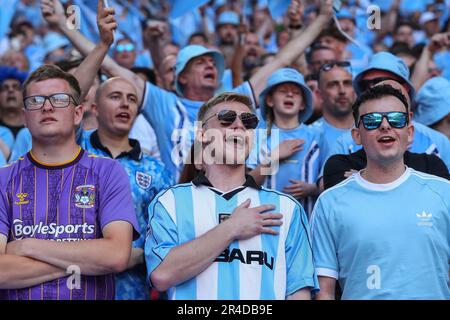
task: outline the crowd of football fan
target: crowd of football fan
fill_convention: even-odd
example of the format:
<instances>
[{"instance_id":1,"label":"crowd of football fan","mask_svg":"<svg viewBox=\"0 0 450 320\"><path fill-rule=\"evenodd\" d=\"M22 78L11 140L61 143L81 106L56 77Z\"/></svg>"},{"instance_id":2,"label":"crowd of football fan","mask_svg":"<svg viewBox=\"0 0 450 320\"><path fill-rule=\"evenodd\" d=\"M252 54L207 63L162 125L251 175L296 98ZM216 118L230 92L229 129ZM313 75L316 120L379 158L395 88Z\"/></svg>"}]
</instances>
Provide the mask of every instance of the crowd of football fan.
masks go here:
<instances>
[{"instance_id":1,"label":"crowd of football fan","mask_svg":"<svg viewBox=\"0 0 450 320\"><path fill-rule=\"evenodd\" d=\"M246 130L255 129L253 147L246 160L246 172L256 184L290 195L300 203L310 224L313 216L317 216L312 237L312 252L319 250L313 277L338 279L345 298L371 298L370 294L352 286L349 273L356 270L344 266L334 275L325 248L329 240L318 233L334 229L326 224L334 219L319 211L332 197L318 201L320 195L366 167L365 143L354 134L355 124L369 130L379 130L383 123L400 130L412 122L415 137L409 143L403 160L407 167L448 180L450 165L450 1L346 0L337 12L330 0L303 0L281 1L258 0L164 1L142 0L110 0L107 8L102 1L64 0L6 0L12 7L0 9L0 166L11 167L29 155L31 163L39 162L31 154L35 137L27 113L67 107L74 100L75 105L82 105L82 119L75 129L76 143L89 153L117 160L128 175L135 215L131 223L141 236L134 239L127 268L118 268L112 296L85 295L80 298L153 299L178 298L169 288L180 286L179 293L186 289L178 283L153 279L151 273L160 264L145 260L163 258L167 253L160 246L171 241L153 235L161 229L173 227L162 218L151 225L152 210L158 211L157 194L180 183L208 184L202 163L192 164L195 121L202 120L206 123L213 117L230 127L239 118ZM8 243L18 239L11 217L9 193L21 204L27 205L28 193L14 193L16 180L0 177L2 199L0 225L10 219L8 228L0 228ZM205 119L201 107L216 95L231 92L247 96L251 111L237 115L236 110L224 110ZM31 95L32 85L54 77L77 83L78 93L71 96L61 91ZM382 99L387 95L400 100L407 113L382 110L372 118L357 112L368 101ZM447 211L440 222L445 225L443 247L436 243L436 251L444 254L443 260L450 261L450 204L448 186L444 182L439 194ZM12 285L0 278L0 299L33 299L32 294L10 292L36 286L35 282ZM403 297L450 299L450 288L445 283L432 288L435 294ZM74 191L78 208L90 208L88 188ZM305 282L319 298L319 281ZM449 280L448 264L446 270L429 270ZM273 163L279 164L278 172L266 174ZM5 255L19 249L5 245ZM285 297L291 293L289 272ZM177 234L177 245L183 245L183 237ZM202 296L179 295L183 300ZM36 222L23 220L23 224L38 226ZM59 68L74 77L59 75ZM236 253L238 262L249 261ZM123 104L114 109L114 99ZM261 294L262 299L279 297ZM326 292L334 291L321 282ZM55 282L56 277L40 279ZM381 299L393 296L374 296ZM88 275L97 276L96 270Z\"/></svg>"}]
</instances>

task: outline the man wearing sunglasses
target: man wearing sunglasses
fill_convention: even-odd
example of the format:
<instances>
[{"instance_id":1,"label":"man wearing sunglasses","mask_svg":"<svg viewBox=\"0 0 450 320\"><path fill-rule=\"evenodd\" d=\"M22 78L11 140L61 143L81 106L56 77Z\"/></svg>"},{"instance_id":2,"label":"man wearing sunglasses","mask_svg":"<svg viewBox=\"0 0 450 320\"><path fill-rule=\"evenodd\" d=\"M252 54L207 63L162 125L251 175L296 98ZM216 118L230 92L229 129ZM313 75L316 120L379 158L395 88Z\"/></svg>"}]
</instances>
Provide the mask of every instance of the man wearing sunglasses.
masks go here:
<instances>
[{"instance_id":1,"label":"man wearing sunglasses","mask_svg":"<svg viewBox=\"0 0 450 320\"><path fill-rule=\"evenodd\" d=\"M128 69L134 68L137 55L136 48L134 44L131 40L127 38L123 38L116 43L118 44L114 47L113 54L113 59L121 66Z\"/></svg>"},{"instance_id":2,"label":"man wearing sunglasses","mask_svg":"<svg viewBox=\"0 0 450 320\"><path fill-rule=\"evenodd\" d=\"M198 119L202 124L197 133L194 148L199 148L202 157L195 159L204 169L192 182L175 186L159 194L149 206L150 223L147 235L145 251L150 283L160 291L168 290L169 299L220 299L311 299L311 292L318 289L312 261L312 252L310 247L306 214L300 204L287 195L259 187L251 177L245 174L245 161L250 152L253 136L258 120L252 109L252 102L247 96L231 93L223 93L208 101L199 111Z\"/></svg>"},{"instance_id":3,"label":"man wearing sunglasses","mask_svg":"<svg viewBox=\"0 0 450 320\"><path fill-rule=\"evenodd\" d=\"M354 104L353 112L355 123L352 133L355 142L363 145L367 155L367 167L339 184L321 194L314 210L311 224L315 264L321 288L317 299L334 299L336 280L342 289L342 299L450 299L449 277L450 237L450 204L448 196L450 192L450 181L416 171L406 166L404 162L404 154L413 137L413 130L409 116L409 105L402 92L387 85L380 85L365 91Z\"/></svg>"}]
</instances>

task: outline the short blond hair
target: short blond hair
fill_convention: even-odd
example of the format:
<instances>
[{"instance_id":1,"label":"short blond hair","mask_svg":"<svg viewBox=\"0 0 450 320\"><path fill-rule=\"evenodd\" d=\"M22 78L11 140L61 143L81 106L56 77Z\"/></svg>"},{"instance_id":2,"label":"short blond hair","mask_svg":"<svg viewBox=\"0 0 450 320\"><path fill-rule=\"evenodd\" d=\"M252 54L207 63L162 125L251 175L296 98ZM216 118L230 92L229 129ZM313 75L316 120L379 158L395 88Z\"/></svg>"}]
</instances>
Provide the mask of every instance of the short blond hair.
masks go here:
<instances>
[{"instance_id":1,"label":"short blond hair","mask_svg":"<svg viewBox=\"0 0 450 320\"><path fill-rule=\"evenodd\" d=\"M221 103L226 102L236 102L241 103L245 105L253 112L252 103L251 99L245 95L233 92L223 92L213 97L204 104L203 104L199 110L197 118L198 121L203 121L208 110Z\"/></svg>"}]
</instances>

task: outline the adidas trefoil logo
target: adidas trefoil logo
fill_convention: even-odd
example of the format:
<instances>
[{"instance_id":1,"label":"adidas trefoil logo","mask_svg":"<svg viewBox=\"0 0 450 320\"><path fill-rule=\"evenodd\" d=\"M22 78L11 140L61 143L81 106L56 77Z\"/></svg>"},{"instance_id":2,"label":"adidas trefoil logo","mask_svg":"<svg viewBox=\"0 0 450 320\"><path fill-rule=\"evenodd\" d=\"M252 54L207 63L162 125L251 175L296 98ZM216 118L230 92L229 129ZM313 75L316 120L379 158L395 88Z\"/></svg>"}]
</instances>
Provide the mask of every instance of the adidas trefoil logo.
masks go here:
<instances>
[{"instance_id":1,"label":"adidas trefoil logo","mask_svg":"<svg viewBox=\"0 0 450 320\"><path fill-rule=\"evenodd\" d=\"M425 226L430 227L433 225L432 220L432 214L430 213L426 213L423 209L422 213L420 213L416 214L416 215L419 220L420 221L416 224L419 226Z\"/></svg>"}]
</instances>

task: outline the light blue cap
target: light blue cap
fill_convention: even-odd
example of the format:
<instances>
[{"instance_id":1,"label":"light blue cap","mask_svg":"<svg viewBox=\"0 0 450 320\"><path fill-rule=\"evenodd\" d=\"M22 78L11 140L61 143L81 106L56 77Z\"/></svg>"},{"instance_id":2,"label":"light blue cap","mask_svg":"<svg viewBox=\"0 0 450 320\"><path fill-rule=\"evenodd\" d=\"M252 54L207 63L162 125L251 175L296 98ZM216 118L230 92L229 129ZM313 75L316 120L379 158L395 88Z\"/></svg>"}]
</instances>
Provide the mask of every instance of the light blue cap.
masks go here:
<instances>
[{"instance_id":1,"label":"light blue cap","mask_svg":"<svg viewBox=\"0 0 450 320\"><path fill-rule=\"evenodd\" d=\"M409 79L409 70L407 66L403 60L392 54L388 52L380 52L373 55L370 60L368 65L356 76L353 83L355 91L359 96L362 92L359 86L359 82L364 75L369 71L374 70L381 70L386 71L392 73L401 78L406 82L409 89L409 93L411 101L413 101L415 93L414 87Z\"/></svg>"},{"instance_id":2,"label":"light blue cap","mask_svg":"<svg viewBox=\"0 0 450 320\"><path fill-rule=\"evenodd\" d=\"M275 86L285 83L293 83L297 85L302 89L305 102L305 106L304 110L299 113L299 122L303 123L308 120L311 116L313 112L312 97L312 93L305 83L303 75L296 70L292 68L281 68L273 73L268 79L266 88L262 92L259 97L259 102L261 111L261 115L264 120L266 120L266 105L265 98Z\"/></svg>"},{"instance_id":3,"label":"light blue cap","mask_svg":"<svg viewBox=\"0 0 450 320\"><path fill-rule=\"evenodd\" d=\"M43 45L45 54L46 55L50 54L53 51L59 48L64 47L70 44L69 40L67 38L56 32L48 32L44 37L43 41Z\"/></svg>"},{"instance_id":4,"label":"light blue cap","mask_svg":"<svg viewBox=\"0 0 450 320\"><path fill-rule=\"evenodd\" d=\"M239 17L237 13L233 11L223 11L219 16L217 23L217 25L228 24L237 25L235 26L239 25Z\"/></svg>"},{"instance_id":5,"label":"light blue cap","mask_svg":"<svg viewBox=\"0 0 450 320\"><path fill-rule=\"evenodd\" d=\"M341 10L340 11L336 13L336 18L339 19L349 19L355 22L355 18L348 8L341 8Z\"/></svg>"},{"instance_id":6,"label":"light blue cap","mask_svg":"<svg viewBox=\"0 0 450 320\"><path fill-rule=\"evenodd\" d=\"M214 59L217 70L218 78L218 82L220 82L223 76L224 68L225 64L223 55L218 51L210 49L200 45L188 45L178 52L175 68L175 85L177 93L181 96L183 96L183 90L181 85L179 84L178 79L179 76L186 66L192 59L205 55L210 55Z\"/></svg>"},{"instance_id":7,"label":"light blue cap","mask_svg":"<svg viewBox=\"0 0 450 320\"><path fill-rule=\"evenodd\" d=\"M450 112L450 81L442 77L433 77L424 83L424 84L418 92L416 99L417 109L414 115L414 120L428 126L434 124L447 116Z\"/></svg>"}]
</instances>

